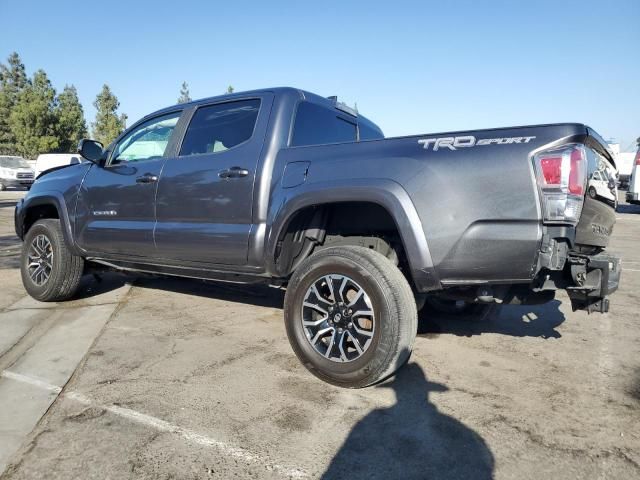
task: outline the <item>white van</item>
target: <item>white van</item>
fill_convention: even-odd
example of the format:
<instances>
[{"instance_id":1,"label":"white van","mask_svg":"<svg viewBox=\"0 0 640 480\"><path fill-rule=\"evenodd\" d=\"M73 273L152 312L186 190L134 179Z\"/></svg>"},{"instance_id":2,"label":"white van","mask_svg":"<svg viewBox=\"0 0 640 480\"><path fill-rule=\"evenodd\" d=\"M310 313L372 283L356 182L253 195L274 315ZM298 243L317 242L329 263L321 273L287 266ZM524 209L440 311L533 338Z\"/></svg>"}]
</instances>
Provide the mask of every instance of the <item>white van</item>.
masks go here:
<instances>
[{"instance_id":1,"label":"white van","mask_svg":"<svg viewBox=\"0 0 640 480\"><path fill-rule=\"evenodd\" d=\"M46 154L40 154L37 158L35 168L35 175L36 179L42 172L56 167L81 163L84 159L78 154L55 154L50 153Z\"/></svg>"},{"instance_id":2,"label":"white van","mask_svg":"<svg viewBox=\"0 0 640 480\"><path fill-rule=\"evenodd\" d=\"M634 164L629 182L629 186L626 195L626 199L628 203L636 204L640 204L640 145L638 151L636 155Z\"/></svg>"},{"instance_id":3,"label":"white van","mask_svg":"<svg viewBox=\"0 0 640 480\"><path fill-rule=\"evenodd\" d=\"M34 181L34 173L29 164L24 158L15 156L0 156L0 190L4 190L8 187L24 187L28 189L30 188Z\"/></svg>"}]
</instances>

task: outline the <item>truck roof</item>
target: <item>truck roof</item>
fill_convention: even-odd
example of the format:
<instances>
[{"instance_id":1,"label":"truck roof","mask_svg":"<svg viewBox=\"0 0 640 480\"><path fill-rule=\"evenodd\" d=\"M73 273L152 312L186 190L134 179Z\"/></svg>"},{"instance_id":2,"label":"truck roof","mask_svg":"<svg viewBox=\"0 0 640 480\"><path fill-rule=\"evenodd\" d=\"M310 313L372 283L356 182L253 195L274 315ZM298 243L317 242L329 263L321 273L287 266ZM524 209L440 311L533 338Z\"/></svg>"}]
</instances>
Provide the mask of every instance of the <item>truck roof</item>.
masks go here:
<instances>
[{"instance_id":1,"label":"truck roof","mask_svg":"<svg viewBox=\"0 0 640 480\"><path fill-rule=\"evenodd\" d=\"M340 108L341 104L337 103L335 97L326 98L308 91L291 87L274 87L268 88L237 92L198 99L188 102L169 106L146 115L134 123L138 123L150 117L169 112L175 111L177 107L181 108L227 100L266 93L271 93L277 96L290 96L300 100L304 100L323 105L327 107L336 108ZM349 114L358 118L358 122L372 126L379 130L379 126L353 109L347 107L343 110Z\"/></svg>"}]
</instances>

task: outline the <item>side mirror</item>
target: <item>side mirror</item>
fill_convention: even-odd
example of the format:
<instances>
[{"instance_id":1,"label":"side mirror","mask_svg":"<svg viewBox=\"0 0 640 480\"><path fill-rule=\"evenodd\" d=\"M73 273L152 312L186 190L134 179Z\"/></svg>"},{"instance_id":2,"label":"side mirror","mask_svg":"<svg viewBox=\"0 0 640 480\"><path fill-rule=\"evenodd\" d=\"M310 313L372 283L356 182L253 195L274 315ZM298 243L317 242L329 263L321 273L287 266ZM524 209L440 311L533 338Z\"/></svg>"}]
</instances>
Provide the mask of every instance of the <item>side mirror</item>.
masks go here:
<instances>
[{"instance_id":1,"label":"side mirror","mask_svg":"<svg viewBox=\"0 0 640 480\"><path fill-rule=\"evenodd\" d=\"M78 145L78 152L81 156L90 161L94 163L99 163L101 159L103 152L103 145L99 142L94 140L88 139L81 139Z\"/></svg>"}]
</instances>

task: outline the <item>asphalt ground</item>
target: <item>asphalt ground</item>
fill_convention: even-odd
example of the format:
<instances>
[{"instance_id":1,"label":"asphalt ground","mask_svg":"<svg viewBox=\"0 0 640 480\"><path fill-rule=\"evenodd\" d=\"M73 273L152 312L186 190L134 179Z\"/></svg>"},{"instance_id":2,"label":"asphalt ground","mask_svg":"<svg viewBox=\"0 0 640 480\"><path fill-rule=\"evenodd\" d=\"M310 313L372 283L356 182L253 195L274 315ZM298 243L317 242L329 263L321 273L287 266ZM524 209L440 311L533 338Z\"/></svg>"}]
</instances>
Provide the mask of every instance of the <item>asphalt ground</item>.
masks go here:
<instances>
[{"instance_id":1,"label":"asphalt ground","mask_svg":"<svg viewBox=\"0 0 640 480\"><path fill-rule=\"evenodd\" d=\"M19 242L13 231L13 204L24 192L0 192L0 470L2 479L68 478L217 478L475 478L519 479L560 478L640 478L640 208L621 203L610 250L624 258L621 289L611 297L611 311L606 315L572 312L567 297L561 293L550 304L526 307L506 306L495 316L479 324L423 317L411 361L392 380L366 390L344 390L322 383L302 368L289 347L282 319L283 291L266 287L225 285L188 280L107 274L100 281L86 276L77 299L62 304L43 304L26 297L19 275Z\"/></svg>"}]
</instances>

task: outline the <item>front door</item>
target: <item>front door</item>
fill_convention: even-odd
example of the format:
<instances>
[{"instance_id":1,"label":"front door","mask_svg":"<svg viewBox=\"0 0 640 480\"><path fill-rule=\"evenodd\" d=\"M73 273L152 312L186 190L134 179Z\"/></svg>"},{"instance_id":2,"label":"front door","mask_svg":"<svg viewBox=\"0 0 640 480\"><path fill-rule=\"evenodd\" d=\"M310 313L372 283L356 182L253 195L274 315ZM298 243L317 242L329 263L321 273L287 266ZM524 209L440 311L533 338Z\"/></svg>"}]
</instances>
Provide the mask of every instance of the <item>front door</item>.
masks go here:
<instances>
[{"instance_id":1,"label":"front door","mask_svg":"<svg viewBox=\"0 0 640 480\"><path fill-rule=\"evenodd\" d=\"M155 197L158 181L166 156L173 146L173 133L181 113L177 111L154 118L135 126L118 141L104 166L93 165L83 181L78 200L76 234L79 245L88 252L98 255L106 253L147 257L154 255L153 233L155 222Z\"/></svg>"},{"instance_id":2,"label":"front door","mask_svg":"<svg viewBox=\"0 0 640 480\"><path fill-rule=\"evenodd\" d=\"M155 242L158 256L173 262L190 261L200 263L242 265L247 263L248 241L252 226L252 215L254 179L265 137L273 96L269 94L264 94L259 97L241 99L199 106L193 113L177 156L167 159L159 182L156 203L156 219Z\"/></svg>"}]
</instances>

